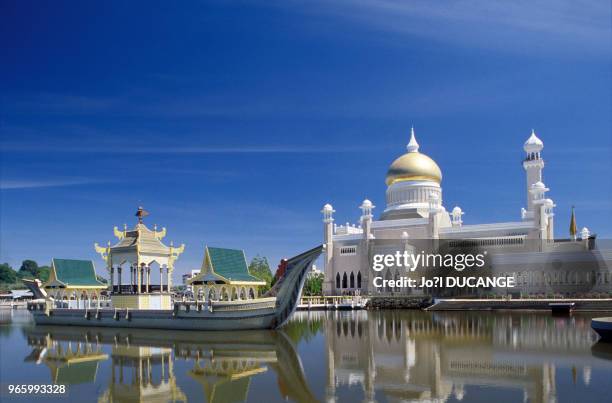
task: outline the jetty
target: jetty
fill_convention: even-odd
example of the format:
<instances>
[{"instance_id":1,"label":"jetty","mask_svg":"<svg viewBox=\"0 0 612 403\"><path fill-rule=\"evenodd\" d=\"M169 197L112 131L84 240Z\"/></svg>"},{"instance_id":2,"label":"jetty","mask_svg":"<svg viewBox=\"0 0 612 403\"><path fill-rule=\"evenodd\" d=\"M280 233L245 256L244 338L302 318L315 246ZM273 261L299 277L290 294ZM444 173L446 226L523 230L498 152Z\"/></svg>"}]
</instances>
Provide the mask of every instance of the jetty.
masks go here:
<instances>
[{"instance_id":1,"label":"jetty","mask_svg":"<svg viewBox=\"0 0 612 403\"><path fill-rule=\"evenodd\" d=\"M310 311L311 310L358 310L365 309L369 299L361 296L306 296L302 297L297 309Z\"/></svg>"},{"instance_id":2,"label":"jetty","mask_svg":"<svg viewBox=\"0 0 612 403\"><path fill-rule=\"evenodd\" d=\"M429 311L460 311L479 310L543 310L554 311L563 310L569 313L570 311L593 312L607 312L612 311L612 298L592 299L546 299L541 299L435 299L433 304L425 309Z\"/></svg>"}]
</instances>

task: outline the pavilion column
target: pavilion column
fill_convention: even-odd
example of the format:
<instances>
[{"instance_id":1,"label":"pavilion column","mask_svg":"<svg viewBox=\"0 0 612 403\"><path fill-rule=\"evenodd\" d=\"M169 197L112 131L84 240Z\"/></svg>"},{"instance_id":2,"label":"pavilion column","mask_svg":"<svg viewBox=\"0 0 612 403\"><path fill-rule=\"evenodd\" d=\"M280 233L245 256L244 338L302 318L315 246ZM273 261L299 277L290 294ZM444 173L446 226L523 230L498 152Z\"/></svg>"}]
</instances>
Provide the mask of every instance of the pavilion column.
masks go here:
<instances>
[{"instance_id":1,"label":"pavilion column","mask_svg":"<svg viewBox=\"0 0 612 403\"><path fill-rule=\"evenodd\" d=\"M163 291L163 266L160 266L160 293L164 292Z\"/></svg>"},{"instance_id":2,"label":"pavilion column","mask_svg":"<svg viewBox=\"0 0 612 403\"><path fill-rule=\"evenodd\" d=\"M122 268L120 265L117 269L118 273L118 291L119 295L121 293L122 285Z\"/></svg>"},{"instance_id":3,"label":"pavilion column","mask_svg":"<svg viewBox=\"0 0 612 403\"><path fill-rule=\"evenodd\" d=\"M130 292L133 293L134 291L135 282L134 281L134 277L135 269L133 265L131 265L130 268Z\"/></svg>"},{"instance_id":4,"label":"pavilion column","mask_svg":"<svg viewBox=\"0 0 612 403\"><path fill-rule=\"evenodd\" d=\"M171 292L171 269L169 266L167 269L167 288L168 292Z\"/></svg>"},{"instance_id":5,"label":"pavilion column","mask_svg":"<svg viewBox=\"0 0 612 403\"><path fill-rule=\"evenodd\" d=\"M162 383L165 382L165 359L163 353L161 356L161 381ZM161 268L160 269L161 271Z\"/></svg>"},{"instance_id":6,"label":"pavilion column","mask_svg":"<svg viewBox=\"0 0 612 403\"><path fill-rule=\"evenodd\" d=\"M138 266L140 267L137 267L137 293L140 294L141 292L142 273L142 266Z\"/></svg>"},{"instance_id":7,"label":"pavilion column","mask_svg":"<svg viewBox=\"0 0 612 403\"><path fill-rule=\"evenodd\" d=\"M150 284L151 272L151 268L152 267L148 266L146 268L146 293L149 293L150 291Z\"/></svg>"},{"instance_id":8,"label":"pavilion column","mask_svg":"<svg viewBox=\"0 0 612 403\"><path fill-rule=\"evenodd\" d=\"M110 277L111 293L114 291L114 269L111 265L110 270Z\"/></svg>"}]
</instances>

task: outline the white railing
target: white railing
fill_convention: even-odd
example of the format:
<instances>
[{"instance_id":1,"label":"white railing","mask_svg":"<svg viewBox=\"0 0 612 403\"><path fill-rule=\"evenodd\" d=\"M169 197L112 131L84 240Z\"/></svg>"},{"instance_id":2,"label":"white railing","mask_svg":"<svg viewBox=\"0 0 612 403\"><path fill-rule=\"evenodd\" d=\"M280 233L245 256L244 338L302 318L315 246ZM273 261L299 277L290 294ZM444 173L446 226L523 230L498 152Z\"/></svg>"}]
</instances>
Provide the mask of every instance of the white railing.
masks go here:
<instances>
[{"instance_id":1,"label":"white railing","mask_svg":"<svg viewBox=\"0 0 612 403\"><path fill-rule=\"evenodd\" d=\"M111 308L112 304L110 299L102 299L100 300L55 300L53 306L54 308L59 309L88 309Z\"/></svg>"}]
</instances>

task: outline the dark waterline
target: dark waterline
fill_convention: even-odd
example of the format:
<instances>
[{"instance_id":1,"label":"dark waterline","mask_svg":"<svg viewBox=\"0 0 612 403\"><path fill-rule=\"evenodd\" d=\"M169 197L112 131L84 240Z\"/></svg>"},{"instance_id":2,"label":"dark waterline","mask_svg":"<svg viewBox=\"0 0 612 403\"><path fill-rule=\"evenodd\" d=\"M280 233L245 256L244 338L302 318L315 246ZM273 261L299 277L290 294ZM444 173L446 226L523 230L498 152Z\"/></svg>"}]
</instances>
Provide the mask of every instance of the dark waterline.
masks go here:
<instances>
[{"instance_id":1,"label":"dark waterline","mask_svg":"<svg viewBox=\"0 0 612 403\"><path fill-rule=\"evenodd\" d=\"M577 314L570 317L554 317L547 313L477 312L428 313L419 311L298 312L282 331L226 332L195 332L34 326L27 311L2 310L0 314L0 400L31 400L31 395L8 395L8 384L67 384L67 395L46 395L43 399L80 401L148 401L269 402L282 401L315 402L477 401L498 403L520 401L544 402L609 401L609 385L612 378L612 346L596 342L597 337L590 328L590 315Z\"/></svg>"}]
</instances>

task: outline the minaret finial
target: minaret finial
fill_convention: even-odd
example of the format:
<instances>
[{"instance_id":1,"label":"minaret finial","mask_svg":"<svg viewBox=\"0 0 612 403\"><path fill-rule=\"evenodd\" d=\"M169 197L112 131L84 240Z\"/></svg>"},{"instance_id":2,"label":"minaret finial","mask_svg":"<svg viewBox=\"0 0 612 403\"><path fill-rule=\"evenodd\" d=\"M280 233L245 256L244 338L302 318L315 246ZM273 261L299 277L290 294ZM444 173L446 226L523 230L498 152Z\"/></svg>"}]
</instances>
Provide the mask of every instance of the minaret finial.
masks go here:
<instances>
[{"instance_id":1,"label":"minaret finial","mask_svg":"<svg viewBox=\"0 0 612 403\"><path fill-rule=\"evenodd\" d=\"M407 146L408 153L409 152L418 152L419 148L419 145L417 141L416 141L414 128L412 125L411 130L411 135L410 140Z\"/></svg>"}]
</instances>

